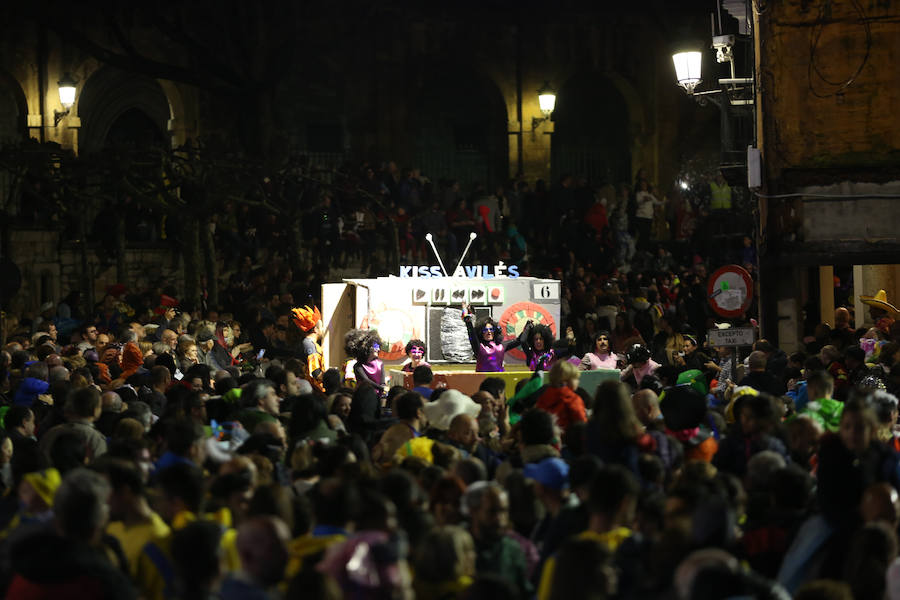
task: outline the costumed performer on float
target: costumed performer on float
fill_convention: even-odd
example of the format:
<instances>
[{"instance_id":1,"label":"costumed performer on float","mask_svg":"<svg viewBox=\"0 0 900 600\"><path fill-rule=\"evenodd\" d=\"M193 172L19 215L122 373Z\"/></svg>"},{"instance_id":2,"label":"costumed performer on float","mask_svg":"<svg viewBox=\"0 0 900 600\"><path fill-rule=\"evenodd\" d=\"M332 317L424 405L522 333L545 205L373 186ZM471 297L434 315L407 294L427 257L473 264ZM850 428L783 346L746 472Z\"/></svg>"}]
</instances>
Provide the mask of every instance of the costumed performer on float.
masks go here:
<instances>
[{"instance_id":1,"label":"costumed performer on float","mask_svg":"<svg viewBox=\"0 0 900 600\"><path fill-rule=\"evenodd\" d=\"M639 344L633 344L626 354L628 365L621 373L620 377L622 381L630 386L634 390L638 390L644 377L651 375L658 369L660 365L652 360L650 353L646 346Z\"/></svg>"},{"instance_id":2,"label":"costumed performer on float","mask_svg":"<svg viewBox=\"0 0 900 600\"><path fill-rule=\"evenodd\" d=\"M462 317L466 325L469 339L474 354L476 358L476 372L504 372L503 362L506 351L521 344L520 338L516 337L503 343L501 330L491 317L485 317L475 322L475 314L470 312L468 304L462 303Z\"/></svg>"},{"instance_id":3,"label":"costumed performer on float","mask_svg":"<svg viewBox=\"0 0 900 600\"><path fill-rule=\"evenodd\" d=\"M321 341L324 334L324 324L318 307L305 306L301 308L292 308L292 318L294 323L305 335L301 343L302 351L307 363L307 379L315 389L324 392L324 387L322 383L322 377L325 371L324 356Z\"/></svg>"},{"instance_id":4,"label":"costumed performer on float","mask_svg":"<svg viewBox=\"0 0 900 600\"><path fill-rule=\"evenodd\" d=\"M379 357L382 342L376 329L352 329L345 336L345 349L348 355L354 358L356 362L353 367L353 372L358 386L367 383L373 385L380 396L386 392L384 366L383 362Z\"/></svg>"},{"instance_id":5,"label":"costumed performer on float","mask_svg":"<svg viewBox=\"0 0 900 600\"><path fill-rule=\"evenodd\" d=\"M593 346L594 350L585 354L579 366L580 370L618 369L619 356L611 352L610 343L610 335L608 331L603 330L597 332L593 337Z\"/></svg>"},{"instance_id":6,"label":"costumed performer on float","mask_svg":"<svg viewBox=\"0 0 900 600\"><path fill-rule=\"evenodd\" d=\"M401 370L405 372L412 372L419 366L431 366L425 361L426 347L425 342L419 339L412 339L405 345L405 351L408 358L406 362L401 366Z\"/></svg>"},{"instance_id":7,"label":"costumed performer on float","mask_svg":"<svg viewBox=\"0 0 900 600\"><path fill-rule=\"evenodd\" d=\"M557 342L549 326L542 324L536 324L531 320L529 320L519 337L521 345L526 357L526 364L530 370L535 372L548 370L556 362L561 359L565 359L573 354L575 340L574 335L569 331L566 339Z\"/></svg>"}]
</instances>

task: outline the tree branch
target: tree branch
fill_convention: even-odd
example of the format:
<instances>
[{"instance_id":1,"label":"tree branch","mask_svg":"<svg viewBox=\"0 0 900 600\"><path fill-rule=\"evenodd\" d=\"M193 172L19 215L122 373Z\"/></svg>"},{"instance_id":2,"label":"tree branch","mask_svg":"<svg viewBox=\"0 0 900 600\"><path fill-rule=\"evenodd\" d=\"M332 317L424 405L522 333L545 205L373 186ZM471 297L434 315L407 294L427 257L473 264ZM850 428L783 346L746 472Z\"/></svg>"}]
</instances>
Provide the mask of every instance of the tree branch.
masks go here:
<instances>
[{"instance_id":1,"label":"tree branch","mask_svg":"<svg viewBox=\"0 0 900 600\"><path fill-rule=\"evenodd\" d=\"M138 72L154 78L176 81L193 85L212 91L230 95L235 94L238 90L233 86L222 85L221 81L208 78L199 72L174 64L162 62L140 54L129 55L116 52L95 42L82 33L72 28L70 23L63 23L55 19L37 17L39 22L44 24L64 41L73 45L90 54L102 62L126 71Z\"/></svg>"}]
</instances>

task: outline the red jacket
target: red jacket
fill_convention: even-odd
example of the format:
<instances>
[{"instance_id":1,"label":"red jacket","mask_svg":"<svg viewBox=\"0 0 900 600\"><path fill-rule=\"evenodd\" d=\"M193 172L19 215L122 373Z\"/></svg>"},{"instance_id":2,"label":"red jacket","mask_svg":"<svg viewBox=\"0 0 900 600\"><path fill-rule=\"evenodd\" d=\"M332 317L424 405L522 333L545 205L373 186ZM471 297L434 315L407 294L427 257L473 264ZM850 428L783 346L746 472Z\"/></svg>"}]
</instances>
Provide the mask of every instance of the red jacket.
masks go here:
<instances>
[{"instance_id":1,"label":"red jacket","mask_svg":"<svg viewBox=\"0 0 900 600\"><path fill-rule=\"evenodd\" d=\"M564 431L571 423L586 422L586 411L581 397L568 387L548 387L539 398L535 406L540 409L556 416L559 425Z\"/></svg>"}]
</instances>

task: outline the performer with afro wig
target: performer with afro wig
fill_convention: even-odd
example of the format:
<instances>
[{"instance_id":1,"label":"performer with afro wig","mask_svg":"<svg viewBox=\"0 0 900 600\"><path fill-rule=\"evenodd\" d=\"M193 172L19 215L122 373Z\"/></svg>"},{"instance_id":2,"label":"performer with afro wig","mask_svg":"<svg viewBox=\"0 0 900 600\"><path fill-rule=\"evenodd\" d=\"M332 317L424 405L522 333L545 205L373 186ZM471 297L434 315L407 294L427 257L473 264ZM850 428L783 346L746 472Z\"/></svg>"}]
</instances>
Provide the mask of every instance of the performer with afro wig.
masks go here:
<instances>
[{"instance_id":1,"label":"performer with afro wig","mask_svg":"<svg viewBox=\"0 0 900 600\"><path fill-rule=\"evenodd\" d=\"M418 366L431 366L425 361L426 347L425 342L419 339L411 339L406 345L405 349L408 359L402 366L401 370L405 372L413 372Z\"/></svg>"},{"instance_id":2,"label":"performer with afro wig","mask_svg":"<svg viewBox=\"0 0 900 600\"><path fill-rule=\"evenodd\" d=\"M520 338L516 338L503 342L501 330L491 317L482 318L473 324L475 317L474 313L470 312L468 304L462 303L462 316L467 328L469 340L476 358L476 372L504 372L503 361L506 351L521 344Z\"/></svg>"},{"instance_id":3,"label":"performer with afro wig","mask_svg":"<svg viewBox=\"0 0 900 600\"><path fill-rule=\"evenodd\" d=\"M353 370L358 385L369 382L381 395L385 390L385 377L383 361L379 357L382 342L376 329L352 329L345 336L345 349L348 355L356 360Z\"/></svg>"},{"instance_id":4,"label":"performer with afro wig","mask_svg":"<svg viewBox=\"0 0 900 600\"><path fill-rule=\"evenodd\" d=\"M571 355L573 349L569 346L574 344L575 340L573 335L557 342L549 326L542 324L535 325L533 321L529 320L519 337L526 359L526 364L533 372L546 371L557 361Z\"/></svg>"}]
</instances>

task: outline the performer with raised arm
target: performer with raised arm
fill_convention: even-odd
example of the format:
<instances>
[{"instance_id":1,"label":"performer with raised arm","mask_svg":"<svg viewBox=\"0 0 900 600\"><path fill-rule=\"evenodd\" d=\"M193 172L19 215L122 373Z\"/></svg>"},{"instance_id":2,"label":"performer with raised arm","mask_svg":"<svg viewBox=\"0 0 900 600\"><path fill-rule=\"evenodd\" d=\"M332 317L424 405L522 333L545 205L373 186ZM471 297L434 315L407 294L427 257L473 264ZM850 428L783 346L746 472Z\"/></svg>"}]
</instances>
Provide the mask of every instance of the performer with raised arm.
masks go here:
<instances>
[{"instance_id":1,"label":"performer with raised arm","mask_svg":"<svg viewBox=\"0 0 900 600\"><path fill-rule=\"evenodd\" d=\"M533 321L529 320L519 337L526 359L526 364L531 371L548 371L553 363L559 360L564 359L572 355L575 341L574 336L571 332L564 341L557 342L551 330L547 325L541 324L535 325Z\"/></svg>"},{"instance_id":2,"label":"performer with raised arm","mask_svg":"<svg viewBox=\"0 0 900 600\"><path fill-rule=\"evenodd\" d=\"M470 312L468 304L462 303L462 316L467 328L469 340L476 358L476 372L504 372L503 362L506 351L521 344L520 338L514 338L503 343L501 330L491 317L480 318L476 323L474 313Z\"/></svg>"}]
</instances>

